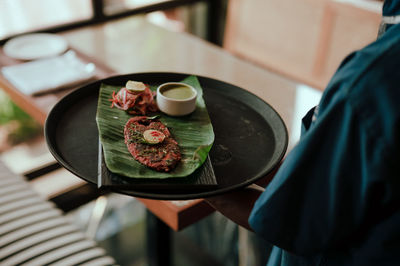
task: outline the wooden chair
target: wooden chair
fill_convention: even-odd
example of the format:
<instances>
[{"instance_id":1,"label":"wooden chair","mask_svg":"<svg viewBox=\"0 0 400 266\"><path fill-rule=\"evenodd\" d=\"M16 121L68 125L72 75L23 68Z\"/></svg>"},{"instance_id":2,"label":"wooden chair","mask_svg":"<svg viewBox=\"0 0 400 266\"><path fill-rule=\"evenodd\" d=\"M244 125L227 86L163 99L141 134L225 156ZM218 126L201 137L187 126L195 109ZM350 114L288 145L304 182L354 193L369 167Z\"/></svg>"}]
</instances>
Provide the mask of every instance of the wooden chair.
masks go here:
<instances>
[{"instance_id":1,"label":"wooden chair","mask_svg":"<svg viewBox=\"0 0 400 266\"><path fill-rule=\"evenodd\" d=\"M350 1L318 0L291 0L287 1L271 0L255 0L251 1L239 0L230 0L228 4L224 43L224 48L236 55L247 59L257 64L298 81L319 89L323 90L339 64L344 57L352 51L361 48L376 38L380 20L380 13L381 1L354 0Z\"/></svg>"},{"instance_id":2,"label":"wooden chair","mask_svg":"<svg viewBox=\"0 0 400 266\"><path fill-rule=\"evenodd\" d=\"M46 265L50 264L55 265L115 265L114 259L106 255L105 251L99 247L74 225L62 215L61 211L55 207L53 203L46 200L39 196L27 181L23 177L12 173L0 160L0 265Z\"/></svg>"}]
</instances>

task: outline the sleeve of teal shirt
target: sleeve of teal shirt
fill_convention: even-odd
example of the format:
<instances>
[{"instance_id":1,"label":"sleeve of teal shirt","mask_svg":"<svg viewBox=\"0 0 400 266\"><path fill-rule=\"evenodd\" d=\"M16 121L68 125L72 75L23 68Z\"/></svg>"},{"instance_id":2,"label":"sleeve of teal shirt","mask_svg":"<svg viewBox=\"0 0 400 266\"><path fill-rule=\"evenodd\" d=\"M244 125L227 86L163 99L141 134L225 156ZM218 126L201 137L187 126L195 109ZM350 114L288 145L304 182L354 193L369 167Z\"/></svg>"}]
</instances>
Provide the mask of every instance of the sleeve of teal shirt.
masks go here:
<instances>
[{"instance_id":1,"label":"sleeve of teal shirt","mask_svg":"<svg viewBox=\"0 0 400 266\"><path fill-rule=\"evenodd\" d=\"M357 118L349 105L343 99L337 101L324 112L319 114L321 123L316 123L303 137L301 141L286 158L284 163L273 180L257 202L250 220L251 226L267 240L284 249L298 253L307 253L325 249L329 245L348 236L348 232L353 231L363 218L364 213L363 206L363 200L368 184L355 172L364 170L358 154L350 154L366 147L365 138L354 122Z\"/></svg>"},{"instance_id":2,"label":"sleeve of teal shirt","mask_svg":"<svg viewBox=\"0 0 400 266\"><path fill-rule=\"evenodd\" d=\"M308 255L335 250L351 250L361 244L364 238L371 233L377 224L381 224L397 210L400 203L400 179L398 178L400 170L400 106L399 101L400 97L398 69L400 69L400 25L392 28L388 35L384 36L376 43L349 58L344 64L344 70L333 77L333 82L338 88L325 92L319 108L317 119L310 126L304 125L307 130L299 143L288 155L273 180L257 201L251 214L249 221L256 233L274 245L298 255ZM374 238L368 240L373 243L384 234L377 231ZM352 101L348 100L351 93ZM382 243L388 241L380 239Z\"/></svg>"},{"instance_id":3,"label":"sleeve of teal shirt","mask_svg":"<svg viewBox=\"0 0 400 266\"><path fill-rule=\"evenodd\" d=\"M374 51L382 50L382 46L372 46L349 61L350 67L356 72L343 71L343 82L336 82L339 88L326 92L320 104L317 118L302 137L298 145L289 153L277 174L264 192L257 201L249 220L250 224L256 232L270 243L293 253L307 255L334 249L346 249L347 243L354 243L362 234L366 227L365 221L376 222L371 214L377 213L383 198L395 197L395 193L387 194L389 182L396 182L398 173L387 173L389 164L381 164L382 160L389 161L392 156L383 157L391 146L384 143L375 129L371 121L382 121L375 127L383 132L394 133L392 139L397 139L396 134L390 127L394 124L398 129L398 101L400 97L398 87L398 76L393 74L391 70L399 69L397 58L400 54L396 41L391 48L392 52L377 60ZM357 73L358 66L367 65L366 61L372 55L373 63L380 72L376 72L372 75L367 73L358 79L356 87L352 88L354 92L353 102L349 101L349 91L345 82ZM367 99L377 106L367 105L363 109L377 116L376 120L364 119L357 105L360 98ZM370 66L366 71L373 71ZM338 79L342 78L339 72Z\"/></svg>"},{"instance_id":4,"label":"sleeve of teal shirt","mask_svg":"<svg viewBox=\"0 0 400 266\"><path fill-rule=\"evenodd\" d=\"M374 199L380 197L377 186L373 186L374 180L370 178L370 173L374 167L373 163L380 160L380 148L372 142L369 132L360 121L361 119L343 91L331 94L328 99L320 105L318 117L303 136L300 142L289 154L275 177L256 203L249 221L254 230L271 243L286 250L299 254L312 254L337 247L344 248L349 241L356 237L362 222L366 220Z\"/></svg>"}]
</instances>

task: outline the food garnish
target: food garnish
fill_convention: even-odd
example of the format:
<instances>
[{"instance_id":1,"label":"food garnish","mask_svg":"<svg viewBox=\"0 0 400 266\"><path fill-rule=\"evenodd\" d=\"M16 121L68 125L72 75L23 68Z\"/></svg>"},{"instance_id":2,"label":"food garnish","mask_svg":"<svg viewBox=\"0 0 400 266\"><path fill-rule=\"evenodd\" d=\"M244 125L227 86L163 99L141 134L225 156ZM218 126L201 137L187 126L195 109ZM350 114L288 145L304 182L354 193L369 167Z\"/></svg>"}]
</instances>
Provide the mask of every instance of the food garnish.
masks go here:
<instances>
[{"instance_id":1,"label":"food garnish","mask_svg":"<svg viewBox=\"0 0 400 266\"><path fill-rule=\"evenodd\" d=\"M125 88L126 87L130 92L143 92L145 90L146 86L143 82L133 81L129 80L126 84Z\"/></svg>"},{"instance_id":2,"label":"food garnish","mask_svg":"<svg viewBox=\"0 0 400 266\"><path fill-rule=\"evenodd\" d=\"M165 135L161 132L157 130L154 130L151 129L144 131L143 136L146 142L150 144L157 144L163 142L165 138Z\"/></svg>"},{"instance_id":3,"label":"food garnish","mask_svg":"<svg viewBox=\"0 0 400 266\"><path fill-rule=\"evenodd\" d=\"M150 112L155 112L158 110L156 102L154 97L156 93L150 90L149 86L142 82L132 81L131 80L126 83L125 87L121 88L116 94L113 90L111 102L111 107L115 107L119 109L127 111L130 114L136 114L145 115Z\"/></svg>"}]
</instances>

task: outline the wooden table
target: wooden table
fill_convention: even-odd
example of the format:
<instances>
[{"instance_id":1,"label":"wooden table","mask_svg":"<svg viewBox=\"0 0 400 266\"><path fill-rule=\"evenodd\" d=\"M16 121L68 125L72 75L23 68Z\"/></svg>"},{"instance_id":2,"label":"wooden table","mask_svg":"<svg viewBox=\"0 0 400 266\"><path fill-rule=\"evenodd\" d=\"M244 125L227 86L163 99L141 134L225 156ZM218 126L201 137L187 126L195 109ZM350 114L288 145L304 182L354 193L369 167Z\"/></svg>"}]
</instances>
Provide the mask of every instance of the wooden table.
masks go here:
<instances>
[{"instance_id":1,"label":"wooden table","mask_svg":"<svg viewBox=\"0 0 400 266\"><path fill-rule=\"evenodd\" d=\"M203 40L188 34L172 32L149 23L142 16L135 16L95 26L90 26L60 34L67 39L71 47L85 60L93 62L97 65L97 78L102 78L110 75L140 72L176 72L189 73L209 77L230 83L246 89L268 102L282 117L287 126L289 133L289 151L293 146L299 137L300 125L300 119L308 108L314 105L319 100L320 92L302 85L233 56L222 49ZM143 199L139 199L155 215L171 228L175 230L179 230L210 214L213 210L202 199L185 202L174 202ZM31 97L21 94L6 80L0 75L0 86L8 92L12 99L36 119L43 124L47 114L51 108L67 91L49 94L38 97ZM0 52L0 66L17 63Z\"/></svg>"}]
</instances>

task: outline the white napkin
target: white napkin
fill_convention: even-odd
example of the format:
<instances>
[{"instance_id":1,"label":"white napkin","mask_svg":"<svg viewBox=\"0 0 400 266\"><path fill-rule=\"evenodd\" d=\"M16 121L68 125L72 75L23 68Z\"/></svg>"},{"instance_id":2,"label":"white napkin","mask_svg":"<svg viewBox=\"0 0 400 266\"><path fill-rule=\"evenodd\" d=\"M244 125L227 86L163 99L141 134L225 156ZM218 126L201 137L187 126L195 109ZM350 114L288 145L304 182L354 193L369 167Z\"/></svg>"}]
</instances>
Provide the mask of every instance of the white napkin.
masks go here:
<instances>
[{"instance_id":1,"label":"white napkin","mask_svg":"<svg viewBox=\"0 0 400 266\"><path fill-rule=\"evenodd\" d=\"M73 85L91 79L95 73L95 65L91 63L86 64L79 59L73 51L70 51L62 55L44 59L41 59L29 62L11 66L3 67L2 70L3 75L18 89L25 94L29 95L33 95Z\"/></svg>"}]
</instances>

